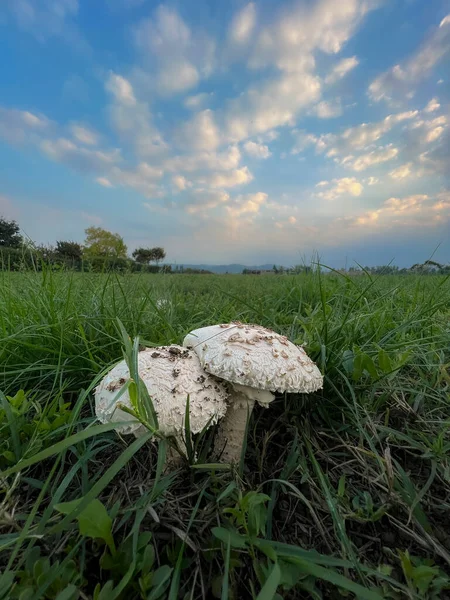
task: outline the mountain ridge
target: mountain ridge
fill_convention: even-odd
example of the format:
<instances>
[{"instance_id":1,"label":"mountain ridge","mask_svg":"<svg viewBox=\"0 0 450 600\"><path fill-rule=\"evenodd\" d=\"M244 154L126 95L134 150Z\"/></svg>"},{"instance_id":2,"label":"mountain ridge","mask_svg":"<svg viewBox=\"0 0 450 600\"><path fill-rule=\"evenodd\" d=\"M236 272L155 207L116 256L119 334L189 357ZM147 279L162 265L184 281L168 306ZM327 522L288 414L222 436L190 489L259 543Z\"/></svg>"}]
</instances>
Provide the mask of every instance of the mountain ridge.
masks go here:
<instances>
[{"instance_id":1,"label":"mountain ridge","mask_svg":"<svg viewBox=\"0 0 450 600\"><path fill-rule=\"evenodd\" d=\"M189 269L207 270L219 274L223 274L227 273L236 274L242 273L243 269L256 270L272 270L274 264L267 264L256 266L250 266L237 263L234 263L222 265L195 264L174 264L170 264L173 271L178 267L186 269L191 268Z\"/></svg>"}]
</instances>

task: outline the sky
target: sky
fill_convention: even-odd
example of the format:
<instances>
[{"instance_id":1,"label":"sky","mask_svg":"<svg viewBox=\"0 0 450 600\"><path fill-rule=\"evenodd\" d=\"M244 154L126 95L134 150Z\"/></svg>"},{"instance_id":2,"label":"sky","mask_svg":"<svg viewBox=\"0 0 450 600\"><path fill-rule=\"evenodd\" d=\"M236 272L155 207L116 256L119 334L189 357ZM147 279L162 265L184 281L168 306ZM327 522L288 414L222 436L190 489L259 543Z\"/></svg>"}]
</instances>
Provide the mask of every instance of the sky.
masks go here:
<instances>
[{"instance_id":1,"label":"sky","mask_svg":"<svg viewBox=\"0 0 450 600\"><path fill-rule=\"evenodd\" d=\"M404 267L431 258L450 263L450 0L354 0L246 1L188 0L161 3L148 0L0 0L0 215L17 220L25 234L38 243L54 244L57 239L83 241L85 228L94 225L122 234L130 252L138 246L164 246L168 262L191 263L298 264L315 253L329 266L397 264Z\"/></svg>"}]
</instances>

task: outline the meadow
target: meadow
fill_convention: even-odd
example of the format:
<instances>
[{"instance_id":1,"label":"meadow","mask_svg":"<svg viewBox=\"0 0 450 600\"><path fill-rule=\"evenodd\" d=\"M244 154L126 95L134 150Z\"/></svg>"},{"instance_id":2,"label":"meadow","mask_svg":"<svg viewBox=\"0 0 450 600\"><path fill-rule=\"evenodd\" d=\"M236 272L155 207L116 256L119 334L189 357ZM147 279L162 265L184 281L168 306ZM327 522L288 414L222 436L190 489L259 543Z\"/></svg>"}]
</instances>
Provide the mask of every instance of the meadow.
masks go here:
<instances>
[{"instance_id":1,"label":"meadow","mask_svg":"<svg viewBox=\"0 0 450 600\"><path fill-rule=\"evenodd\" d=\"M297 276L133 275L44 272L0 273L0 598L25 600L202 599L360 598L370 600L385 598L450 598L450 278L437 275L379 276L313 272ZM233 469L210 461L213 428L196 440L197 458L171 474L161 470L167 443L118 436L109 425L100 425L94 416L93 390L107 369L124 355L118 318L130 336L146 347L179 343L192 328L235 320L266 325L304 347L324 374L324 390L307 396L279 395L268 409L256 408L249 424L245 459Z\"/></svg>"}]
</instances>

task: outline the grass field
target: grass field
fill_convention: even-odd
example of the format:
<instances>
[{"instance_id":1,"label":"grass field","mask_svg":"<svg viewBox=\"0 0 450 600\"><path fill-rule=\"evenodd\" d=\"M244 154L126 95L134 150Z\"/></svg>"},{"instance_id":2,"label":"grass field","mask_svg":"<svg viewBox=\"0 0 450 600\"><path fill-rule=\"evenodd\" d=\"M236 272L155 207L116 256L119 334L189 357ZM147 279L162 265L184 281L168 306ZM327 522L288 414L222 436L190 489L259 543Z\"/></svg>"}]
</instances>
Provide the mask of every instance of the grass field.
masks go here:
<instances>
[{"instance_id":1,"label":"grass field","mask_svg":"<svg viewBox=\"0 0 450 600\"><path fill-rule=\"evenodd\" d=\"M301 276L269 276L102 275L45 273L0 273L0 551L0 599L111 599L308 598L448 598L450 589L450 280L439 276L378 277L312 273ZM249 424L246 461L233 471L205 464L213 430L197 441L200 466L189 465L170 475L161 472L165 443L158 446L145 438L120 437L107 425L99 425L93 415L93 389L106 369L123 355L117 317L129 333L145 345L180 343L189 329L232 320L259 323L287 335L292 342L302 343L325 375L324 390L311 396L279 395L269 409L256 408Z\"/></svg>"}]
</instances>

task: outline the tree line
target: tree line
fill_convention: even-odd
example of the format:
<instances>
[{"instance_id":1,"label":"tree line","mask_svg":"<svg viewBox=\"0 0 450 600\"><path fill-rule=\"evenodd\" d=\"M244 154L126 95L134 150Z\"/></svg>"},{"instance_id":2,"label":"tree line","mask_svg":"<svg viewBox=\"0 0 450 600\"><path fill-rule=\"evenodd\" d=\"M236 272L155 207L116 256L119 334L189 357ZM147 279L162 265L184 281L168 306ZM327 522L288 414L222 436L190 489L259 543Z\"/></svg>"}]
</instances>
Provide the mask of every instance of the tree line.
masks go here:
<instances>
[{"instance_id":1,"label":"tree line","mask_svg":"<svg viewBox=\"0 0 450 600\"><path fill-rule=\"evenodd\" d=\"M422 263L416 263L409 267L402 268L391 264L374 266L354 267L335 269L334 272L351 276L355 276L367 274L374 275L391 275L420 274L450 274L450 264L445 264L431 260L427 260ZM297 265L290 267L286 267L274 265L271 270L258 270L244 269L242 274L262 274L289 275L305 274L314 272L318 267L314 267L307 265ZM327 267L324 265L322 268L326 271Z\"/></svg>"},{"instance_id":2,"label":"tree line","mask_svg":"<svg viewBox=\"0 0 450 600\"><path fill-rule=\"evenodd\" d=\"M127 255L128 249L122 237L117 233L113 233L100 227L90 227L85 230L85 240L83 245L75 241L57 240L55 246L38 245L22 236L17 222L0 217L0 251L3 264L7 262L11 269L36 266L40 260L50 264L80 269L102 270L107 269L158 272L162 270L170 270L170 267L160 265L166 256L164 248L160 247L141 247L133 250L131 260Z\"/></svg>"}]
</instances>

